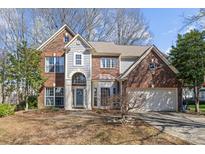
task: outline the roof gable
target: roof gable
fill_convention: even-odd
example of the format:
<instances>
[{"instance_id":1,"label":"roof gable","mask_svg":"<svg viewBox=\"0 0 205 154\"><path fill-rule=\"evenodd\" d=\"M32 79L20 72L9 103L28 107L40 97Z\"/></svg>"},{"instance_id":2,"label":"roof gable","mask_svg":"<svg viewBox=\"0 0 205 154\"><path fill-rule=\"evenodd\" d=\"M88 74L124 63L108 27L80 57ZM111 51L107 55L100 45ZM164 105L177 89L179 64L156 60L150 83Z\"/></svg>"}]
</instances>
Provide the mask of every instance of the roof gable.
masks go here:
<instances>
[{"instance_id":1,"label":"roof gable","mask_svg":"<svg viewBox=\"0 0 205 154\"><path fill-rule=\"evenodd\" d=\"M68 30L66 31L70 32L71 35L75 36L76 35L74 31L72 31L72 29L65 24L66 25L64 25L56 32L42 44L37 48L37 50L41 50L45 47L57 37L63 30Z\"/></svg>"},{"instance_id":2,"label":"roof gable","mask_svg":"<svg viewBox=\"0 0 205 154\"><path fill-rule=\"evenodd\" d=\"M74 38L67 43L64 48L68 48L72 43L73 42L77 39L81 40L88 48L93 49L93 48L83 37L79 34L77 34Z\"/></svg>"},{"instance_id":3,"label":"roof gable","mask_svg":"<svg viewBox=\"0 0 205 154\"><path fill-rule=\"evenodd\" d=\"M136 60L125 72L121 75L120 75L119 79L121 80L125 79L130 72L146 57L151 51L155 52L164 63L176 74L178 73L178 70L173 66L172 66L162 53L158 50L156 46L152 45L154 46L151 47L142 54L139 59Z\"/></svg>"}]
</instances>

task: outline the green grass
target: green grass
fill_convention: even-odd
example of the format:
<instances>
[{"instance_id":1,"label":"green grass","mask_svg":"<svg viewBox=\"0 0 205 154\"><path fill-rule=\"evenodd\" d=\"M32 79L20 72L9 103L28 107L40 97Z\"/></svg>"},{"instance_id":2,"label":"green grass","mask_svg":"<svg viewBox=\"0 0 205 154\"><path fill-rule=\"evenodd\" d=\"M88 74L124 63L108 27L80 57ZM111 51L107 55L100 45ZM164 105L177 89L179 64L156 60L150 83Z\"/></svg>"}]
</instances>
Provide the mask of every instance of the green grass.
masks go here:
<instances>
[{"instance_id":1,"label":"green grass","mask_svg":"<svg viewBox=\"0 0 205 154\"><path fill-rule=\"evenodd\" d=\"M189 106L188 104L188 108L191 110L189 111L193 111L194 113L195 109L195 105L194 104L190 104ZM205 104L200 104L199 108L200 106L200 111L204 113L205 113Z\"/></svg>"}]
</instances>

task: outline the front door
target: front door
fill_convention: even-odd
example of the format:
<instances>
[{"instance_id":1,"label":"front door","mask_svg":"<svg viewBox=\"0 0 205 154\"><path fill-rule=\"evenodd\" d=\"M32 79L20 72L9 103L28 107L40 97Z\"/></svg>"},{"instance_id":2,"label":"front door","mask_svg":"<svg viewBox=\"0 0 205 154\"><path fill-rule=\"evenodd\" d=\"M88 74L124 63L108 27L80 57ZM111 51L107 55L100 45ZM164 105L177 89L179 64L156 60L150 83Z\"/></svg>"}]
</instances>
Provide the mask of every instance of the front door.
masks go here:
<instances>
[{"instance_id":1,"label":"front door","mask_svg":"<svg viewBox=\"0 0 205 154\"><path fill-rule=\"evenodd\" d=\"M75 92L76 99L75 97L76 103L75 101L76 107L83 107L84 105L84 89L80 88L76 88L76 94Z\"/></svg>"}]
</instances>

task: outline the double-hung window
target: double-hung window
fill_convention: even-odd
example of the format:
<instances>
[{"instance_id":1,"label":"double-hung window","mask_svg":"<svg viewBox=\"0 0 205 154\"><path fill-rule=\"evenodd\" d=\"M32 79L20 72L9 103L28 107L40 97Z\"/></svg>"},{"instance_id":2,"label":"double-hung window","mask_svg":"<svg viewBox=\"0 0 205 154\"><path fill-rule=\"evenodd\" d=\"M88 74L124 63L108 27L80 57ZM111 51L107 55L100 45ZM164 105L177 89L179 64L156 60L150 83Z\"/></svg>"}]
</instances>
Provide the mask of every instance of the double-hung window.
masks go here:
<instances>
[{"instance_id":1,"label":"double-hung window","mask_svg":"<svg viewBox=\"0 0 205 154\"><path fill-rule=\"evenodd\" d=\"M45 96L46 102L46 104L44 105L49 106L64 106L64 88L60 87L54 87L56 88L51 87L53 88L46 88Z\"/></svg>"},{"instance_id":2,"label":"double-hung window","mask_svg":"<svg viewBox=\"0 0 205 154\"><path fill-rule=\"evenodd\" d=\"M117 66L117 58L101 58L101 68L116 68Z\"/></svg>"},{"instance_id":3,"label":"double-hung window","mask_svg":"<svg viewBox=\"0 0 205 154\"><path fill-rule=\"evenodd\" d=\"M45 72L54 72L55 68L54 61L54 57L46 57L45 60Z\"/></svg>"},{"instance_id":4,"label":"double-hung window","mask_svg":"<svg viewBox=\"0 0 205 154\"><path fill-rule=\"evenodd\" d=\"M63 73L64 71L64 57L56 57L56 64L55 69L56 67L55 71L58 73Z\"/></svg>"},{"instance_id":5,"label":"double-hung window","mask_svg":"<svg viewBox=\"0 0 205 154\"><path fill-rule=\"evenodd\" d=\"M74 65L77 66L83 66L83 54L81 53L74 53Z\"/></svg>"},{"instance_id":6,"label":"double-hung window","mask_svg":"<svg viewBox=\"0 0 205 154\"><path fill-rule=\"evenodd\" d=\"M51 72L60 73L64 73L64 57L46 57L45 60L45 71L46 73Z\"/></svg>"}]
</instances>

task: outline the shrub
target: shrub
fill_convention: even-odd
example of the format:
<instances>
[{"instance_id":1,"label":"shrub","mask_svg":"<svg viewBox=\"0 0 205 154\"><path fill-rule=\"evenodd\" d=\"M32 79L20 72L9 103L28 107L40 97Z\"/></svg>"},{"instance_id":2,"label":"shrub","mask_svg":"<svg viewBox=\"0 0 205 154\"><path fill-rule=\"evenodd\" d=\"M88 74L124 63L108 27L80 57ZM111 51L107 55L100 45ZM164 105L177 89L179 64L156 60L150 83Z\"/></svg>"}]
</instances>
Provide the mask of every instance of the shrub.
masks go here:
<instances>
[{"instance_id":1,"label":"shrub","mask_svg":"<svg viewBox=\"0 0 205 154\"><path fill-rule=\"evenodd\" d=\"M20 102L20 103L16 105L16 111L24 110L26 105L25 106L25 102Z\"/></svg>"},{"instance_id":2,"label":"shrub","mask_svg":"<svg viewBox=\"0 0 205 154\"><path fill-rule=\"evenodd\" d=\"M38 104L37 100L37 96L30 96L28 99L28 107L29 109L33 109L37 108L37 102ZM22 110L24 110L26 106L25 101L22 101L24 102L20 102L17 106L16 109L17 111Z\"/></svg>"},{"instance_id":3,"label":"shrub","mask_svg":"<svg viewBox=\"0 0 205 154\"><path fill-rule=\"evenodd\" d=\"M0 104L0 117L7 116L13 114L14 114L15 108L16 106L15 105L5 104Z\"/></svg>"},{"instance_id":4,"label":"shrub","mask_svg":"<svg viewBox=\"0 0 205 154\"><path fill-rule=\"evenodd\" d=\"M37 108L38 100L37 101L37 96L30 96L28 99L28 103L29 109L33 109Z\"/></svg>"}]
</instances>

